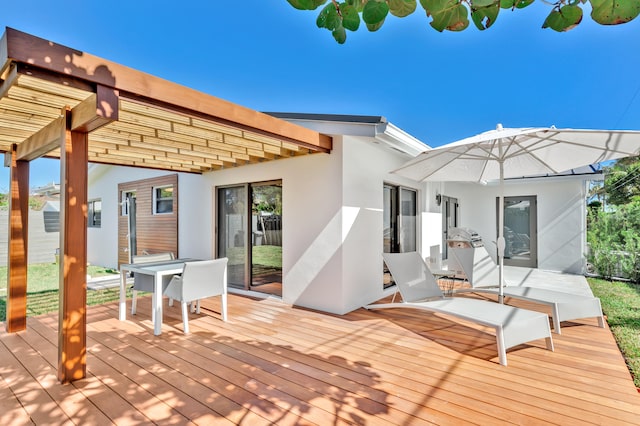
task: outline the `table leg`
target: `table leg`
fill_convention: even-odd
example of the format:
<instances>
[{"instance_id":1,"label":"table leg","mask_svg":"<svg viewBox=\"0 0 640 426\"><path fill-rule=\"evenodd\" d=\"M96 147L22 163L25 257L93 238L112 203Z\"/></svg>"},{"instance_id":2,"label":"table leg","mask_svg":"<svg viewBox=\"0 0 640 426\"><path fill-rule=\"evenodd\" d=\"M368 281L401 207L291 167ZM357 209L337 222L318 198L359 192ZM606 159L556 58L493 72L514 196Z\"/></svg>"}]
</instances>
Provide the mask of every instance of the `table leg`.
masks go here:
<instances>
[{"instance_id":1,"label":"table leg","mask_svg":"<svg viewBox=\"0 0 640 426\"><path fill-rule=\"evenodd\" d=\"M153 300L152 321L154 325L154 335L160 335L161 333L163 312L162 311L162 277L160 273L156 273L154 277L154 287Z\"/></svg>"},{"instance_id":2,"label":"table leg","mask_svg":"<svg viewBox=\"0 0 640 426\"><path fill-rule=\"evenodd\" d=\"M119 320L122 321L126 320L126 271L121 269L120 278L119 301Z\"/></svg>"}]
</instances>

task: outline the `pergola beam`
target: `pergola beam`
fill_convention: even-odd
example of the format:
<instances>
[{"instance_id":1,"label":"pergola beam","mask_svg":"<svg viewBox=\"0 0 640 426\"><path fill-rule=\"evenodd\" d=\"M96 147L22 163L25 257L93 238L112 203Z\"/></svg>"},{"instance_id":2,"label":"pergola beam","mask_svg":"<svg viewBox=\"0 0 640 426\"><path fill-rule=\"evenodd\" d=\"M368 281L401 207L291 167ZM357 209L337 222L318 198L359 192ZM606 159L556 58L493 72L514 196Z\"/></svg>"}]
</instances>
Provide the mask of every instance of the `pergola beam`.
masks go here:
<instances>
[{"instance_id":1,"label":"pergola beam","mask_svg":"<svg viewBox=\"0 0 640 426\"><path fill-rule=\"evenodd\" d=\"M2 83L0 85L0 99L6 96L9 90L17 80L18 76L17 66L13 65L8 71L6 76L2 79Z\"/></svg>"},{"instance_id":2,"label":"pergola beam","mask_svg":"<svg viewBox=\"0 0 640 426\"><path fill-rule=\"evenodd\" d=\"M67 128L66 117L70 117L71 122L69 126L72 131L89 132L118 119L118 96L113 90L102 86L98 86L96 92L72 109L69 115L63 114L20 144L17 152L18 160L31 161L45 155L51 151L62 146Z\"/></svg>"},{"instance_id":3,"label":"pergola beam","mask_svg":"<svg viewBox=\"0 0 640 426\"><path fill-rule=\"evenodd\" d=\"M65 115L61 115L39 131L35 133L19 145L17 149L17 159L23 161L31 161L36 159L61 146L62 141L64 141L66 125L65 120Z\"/></svg>"},{"instance_id":4,"label":"pergola beam","mask_svg":"<svg viewBox=\"0 0 640 426\"><path fill-rule=\"evenodd\" d=\"M71 129L75 131L90 132L118 119L119 114L118 101L118 95L116 91L104 86L98 85L95 93L72 109L71 120Z\"/></svg>"}]
</instances>

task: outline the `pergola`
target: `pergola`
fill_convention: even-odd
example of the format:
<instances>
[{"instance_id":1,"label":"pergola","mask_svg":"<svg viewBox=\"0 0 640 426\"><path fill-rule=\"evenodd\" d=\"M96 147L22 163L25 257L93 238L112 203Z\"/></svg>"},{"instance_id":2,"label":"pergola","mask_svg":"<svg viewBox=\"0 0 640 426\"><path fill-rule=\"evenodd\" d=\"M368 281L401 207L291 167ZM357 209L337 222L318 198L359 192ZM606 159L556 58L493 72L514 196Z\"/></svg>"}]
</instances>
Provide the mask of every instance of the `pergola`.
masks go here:
<instances>
[{"instance_id":1,"label":"pergola","mask_svg":"<svg viewBox=\"0 0 640 426\"><path fill-rule=\"evenodd\" d=\"M11 167L10 194L7 311L6 326L8 333L26 329L27 250L29 179L29 161L43 156L61 159L60 291L58 363L58 379L64 383L86 377L87 170L89 162L197 173L332 150L332 139L328 136L150 75L126 67L7 27L0 43L0 151L5 152L5 166Z\"/></svg>"}]
</instances>

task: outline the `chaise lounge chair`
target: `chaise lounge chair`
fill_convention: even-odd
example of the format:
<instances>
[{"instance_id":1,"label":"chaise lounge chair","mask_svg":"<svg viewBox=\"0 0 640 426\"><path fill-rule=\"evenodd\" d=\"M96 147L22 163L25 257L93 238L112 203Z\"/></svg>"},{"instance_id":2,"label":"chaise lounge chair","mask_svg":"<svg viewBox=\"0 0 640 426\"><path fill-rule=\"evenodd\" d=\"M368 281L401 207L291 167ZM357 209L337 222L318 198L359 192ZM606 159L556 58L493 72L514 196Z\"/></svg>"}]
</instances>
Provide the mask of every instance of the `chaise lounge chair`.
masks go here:
<instances>
[{"instance_id":1,"label":"chaise lounge chair","mask_svg":"<svg viewBox=\"0 0 640 426\"><path fill-rule=\"evenodd\" d=\"M511 297L517 299L525 300L550 306L554 333L561 334L560 322L576 319L597 317L599 326L604 328L604 319L599 298L573 294L559 291L523 286L514 286L504 285L503 290L504 297ZM457 290L464 292L488 293L498 295L499 291L498 287L499 281L498 267L484 246L474 248L452 248L452 252L463 270L471 287L467 289Z\"/></svg>"},{"instance_id":2,"label":"chaise lounge chair","mask_svg":"<svg viewBox=\"0 0 640 426\"><path fill-rule=\"evenodd\" d=\"M553 351L553 344L548 316L542 313L527 310L476 299L460 297L452 298L445 297L438 286L434 277L421 257L416 251L406 253L384 253L383 257L396 283L397 289L402 297L403 302L372 304L364 307L368 309L410 308L446 314L494 328L500 364L507 366L506 350L517 345L542 338L546 339L547 349Z\"/></svg>"}]
</instances>

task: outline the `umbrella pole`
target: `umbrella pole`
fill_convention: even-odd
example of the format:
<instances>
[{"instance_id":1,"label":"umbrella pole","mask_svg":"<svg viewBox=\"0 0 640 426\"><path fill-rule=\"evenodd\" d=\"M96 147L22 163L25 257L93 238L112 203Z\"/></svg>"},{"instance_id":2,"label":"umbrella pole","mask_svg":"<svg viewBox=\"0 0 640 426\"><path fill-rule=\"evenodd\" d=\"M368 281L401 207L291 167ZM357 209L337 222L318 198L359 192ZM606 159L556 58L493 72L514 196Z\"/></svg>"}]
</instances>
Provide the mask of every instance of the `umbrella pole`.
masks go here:
<instances>
[{"instance_id":1,"label":"umbrella pole","mask_svg":"<svg viewBox=\"0 0 640 426\"><path fill-rule=\"evenodd\" d=\"M499 275L499 295L498 299L499 303L504 303L504 295L503 291L504 283L504 253L505 249L504 228L504 172L503 161L500 159L500 190L498 208L498 239L497 243L498 253ZM500 152L500 156L502 157L502 152ZM502 151L501 147L499 151Z\"/></svg>"}]
</instances>

